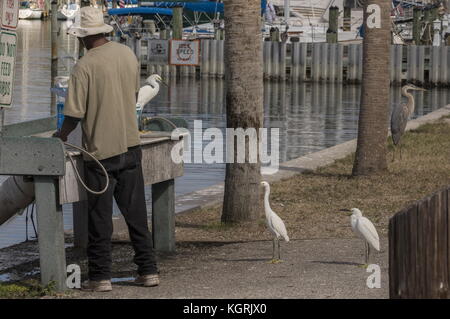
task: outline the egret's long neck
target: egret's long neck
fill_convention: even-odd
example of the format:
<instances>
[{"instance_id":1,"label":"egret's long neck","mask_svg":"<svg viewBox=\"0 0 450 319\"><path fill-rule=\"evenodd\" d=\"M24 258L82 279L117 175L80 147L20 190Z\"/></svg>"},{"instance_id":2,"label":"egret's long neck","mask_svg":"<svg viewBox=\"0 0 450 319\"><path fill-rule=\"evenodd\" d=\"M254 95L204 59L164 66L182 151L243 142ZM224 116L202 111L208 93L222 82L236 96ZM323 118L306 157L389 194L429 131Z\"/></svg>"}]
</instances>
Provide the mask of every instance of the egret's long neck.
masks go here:
<instances>
[{"instance_id":1,"label":"egret's long neck","mask_svg":"<svg viewBox=\"0 0 450 319\"><path fill-rule=\"evenodd\" d=\"M410 93L409 93L407 89L406 89L402 91L403 96L407 97L408 101L407 106L408 106L408 110L410 115L414 112L415 107L415 103L413 95Z\"/></svg>"},{"instance_id":2,"label":"egret's long neck","mask_svg":"<svg viewBox=\"0 0 450 319\"><path fill-rule=\"evenodd\" d=\"M270 209L269 197L270 193L270 188L268 185L266 188L265 186L264 202L264 206L266 214L267 214Z\"/></svg>"}]
</instances>

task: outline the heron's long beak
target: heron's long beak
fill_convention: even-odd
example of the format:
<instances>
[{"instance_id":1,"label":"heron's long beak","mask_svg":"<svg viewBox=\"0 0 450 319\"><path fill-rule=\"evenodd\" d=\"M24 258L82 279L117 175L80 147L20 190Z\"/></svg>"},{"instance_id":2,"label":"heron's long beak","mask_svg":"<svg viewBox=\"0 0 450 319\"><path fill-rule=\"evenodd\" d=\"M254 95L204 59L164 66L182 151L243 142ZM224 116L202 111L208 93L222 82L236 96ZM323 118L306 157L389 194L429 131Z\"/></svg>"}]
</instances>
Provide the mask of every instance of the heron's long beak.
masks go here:
<instances>
[{"instance_id":1,"label":"heron's long beak","mask_svg":"<svg viewBox=\"0 0 450 319\"><path fill-rule=\"evenodd\" d=\"M167 87L169 87L169 85L164 81L163 80L159 81L159 82Z\"/></svg>"},{"instance_id":2,"label":"heron's long beak","mask_svg":"<svg viewBox=\"0 0 450 319\"><path fill-rule=\"evenodd\" d=\"M414 89L416 90L423 91L429 91L427 89L419 87L415 87Z\"/></svg>"}]
</instances>

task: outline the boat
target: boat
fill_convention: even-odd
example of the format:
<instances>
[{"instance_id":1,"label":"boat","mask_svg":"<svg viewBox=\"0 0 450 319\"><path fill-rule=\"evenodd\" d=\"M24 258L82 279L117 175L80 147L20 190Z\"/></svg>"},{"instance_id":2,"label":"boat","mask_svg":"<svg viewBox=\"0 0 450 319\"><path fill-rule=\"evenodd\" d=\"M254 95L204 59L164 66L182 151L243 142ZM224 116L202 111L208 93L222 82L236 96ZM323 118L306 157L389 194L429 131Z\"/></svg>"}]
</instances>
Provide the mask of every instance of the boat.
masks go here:
<instances>
[{"instance_id":1,"label":"boat","mask_svg":"<svg viewBox=\"0 0 450 319\"><path fill-rule=\"evenodd\" d=\"M287 35L287 42L290 42L291 38L295 37L301 42L326 42L326 35L328 28L328 17L330 7L334 6L339 8L339 11L343 11L343 0L268 0L265 16L265 26L263 32L265 37L269 37L271 28L276 28ZM359 35L358 29L363 20L362 14L362 10L352 10L352 18L350 31L344 31L342 27L343 23L342 17L339 23L340 27L338 30L338 42L361 41L362 39Z\"/></svg>"},{"instance_id":2,"label":"boat","mask_svg":"<svg viewBox=\"0 0 450 319\"><path fill-rule=\"evenodd\" d=\"M19 8L19 19L41 19L43 14L43 11L39 4L35 2L25 2L24 5Z\"/></svg>"},{"instance_id":3,"label":"boat","mask_svg":"<svg viewBox=\"0 0 450 319\"><path fill-rule=\"evenodd\" d=\"M38 9L23 8L20 8L19 11L19 19L41 19L42 17L43 11Z\"/></svg>"},{"instance_id":4,"label":"boat","mask_svg":"<svg viewBox=\"0 0 450 319\"><path fill-rule=\"evenodd\" d=\"M61 20L73 20L80 9L79 5L75 3L70 3L68 4L64 4L58 11L58 19Z\"/></svg>"}]
</instances>

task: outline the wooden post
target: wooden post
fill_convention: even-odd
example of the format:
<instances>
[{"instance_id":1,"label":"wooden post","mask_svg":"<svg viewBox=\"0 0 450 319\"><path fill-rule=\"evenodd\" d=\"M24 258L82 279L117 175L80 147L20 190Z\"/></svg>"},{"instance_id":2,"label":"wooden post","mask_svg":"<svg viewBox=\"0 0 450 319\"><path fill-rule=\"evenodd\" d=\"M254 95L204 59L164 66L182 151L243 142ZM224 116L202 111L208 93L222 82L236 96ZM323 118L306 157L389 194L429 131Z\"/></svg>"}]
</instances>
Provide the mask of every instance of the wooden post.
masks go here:
<instances>
[{"instance_id":1,"label":"wooden post","mask_svg":"<svg viewBox=\"0 0 450 319\"><path fill-rule=\"evenodd\" d=\"M357 44L357 54L356 59L357 71L356 73L357 79L356 79L358 83L361 83L362 81L363 63L363 45L361 44Z\"/></svg>"},{"instance_id":2,"label":"wooden post","mask_svg":"<svg viewBox=\"0 0 450 319\"><path fill-rule=\"evenodd\" d=\"M336 77L337 61L336 56L337 58L337 46L339 46L335 43L330 43L332 44L328 44L328 49L329 55L328 53L329 59L328 67L329 69L329 73L328 78L330 82L336 82Z\"/></svg>"},{"instance_id":3,"label":"wooden post","mask_svg":"<svg viewBox=\"0 0 450 319\"><path fill-rule=\"evenodd\" d=\"M296 82L298 81L300 73L300 49L300 43L298 42L294 42L296 43L292 43L291 52L291 70L290 68L291 81Z\"/></svg>"},{"instance_id":4,"label":"wooden post","mask_svg":"<svg viewBox=\"0 0 450 319\"><path fill-rule=\"evenodd\" d=\"M431 57L430 61L431 66L430 75L430 81L433 85L437 85L439 81L439 74L441 66L440 63L441 62L440 57L440 47L435 46L431 46Z\"/></svg>"},{"instance_id":5,"label":"wooden post","mask_svg":"<svg viewBox=\"0 0 450 319\"><path fill-rule=\"evenodd\" d=\"M209 41L211 40L206 39L202 39L201 42L201 55L202 53L201 60L201 76L204 77L208 77L209 75Z\"/></svg>"},{"instance_id":6,"label":"wooden post","mask_svg":"<svg viewBox=\"0 0 450 319\"><path fill-rule=\"evenodd\" d=\"M300 73L300 81L306 81L306 77L307 59L307 48L308 44L306 43L300 43L300 53L299 51L300 57L299 61L300 65L299 67Z\"/></svg>"},{"instance_id":7,"label":"wooden post","mask_svg":"<svg viewBox=\"0 0 450 319\"><path fill-rule=\"evenodd\" d=\"M358 61L357 56L357 44L350 44L348 47L348 54L347 75L347 80L350 82L355 82L357 77L357 65Z\"/></svg>"},{"instance_id":8,"label":"wooden post","mask_svg":"<svg viewBox=\"0 0 450 319\"><path fill-rule=\"evenodd\" d=\"M407 65L408 68L407 73L407 81L410 82L414 83L417 79L417 67L418 65L417 60L417 56L418 46L414 45L410 45L406 47L408 52Z\"/></svg>"},{"instance_id":9,"label":"wooden post","mask_svg":"<svg viewBox=\"0 0 450 319\"><path fill-rule=\"evenodd\" d=\"M328 43L320 43L321 50L320 59L320 69L321 69L320 73L320 77L319 81L327 81L328 77Z\"/></svg>"},{"instance_id":10,"label":"wooden post","mask_svg":"<svg viewBox=\"0 0 450 319\"><path fill-rule=\"evenodd\" d=\"M286 80L286 46L287 46L286 42L280 42L279 49L280 54L279 55L279 77L282 81Z\"/></svg>"},{"instance_id":11,"label":"wooden post","mask_svg":"<svg viewBox=\"0 0 450 319\"><path fill-rule=\"evenodd\" d=\"M47 285L54 280L57 291L61 292L66 289L66 264L64 238L64 229L62 208L58 201L57 191L58 185L57 179L49 176L34 176L35 186L35 190L37 213L38 237L40 256L41 279L42 285Z\"/></svg>"},{"instance_id":12,"label":"wooden post","mask_svg":"<svg viewBox=\"0 0 450 319\"><path fill-rule=\"evenodd\" d=\"M272 41L272 62L271 60L272 67L272 77L276 79L280 78L279 77L279 46L280 42L274 41Z\"/></svg>"},{"instance_id":13,"label":"wooden post","mask_svg":"<svg viewBox=\"0 0 450 319\"><path fill-rule=\"evenodd\" d=\"M208 41L210 46L209 51L210 55L209 56L209 65L210 77L216 77L217 73L217 49L218 45L217 44L218 40L210 40Z\"/></svg>"},{"instance_id":14,"label":"wooden post","mask_svg":"<svg viewBox=\"0 0 450 319\"><path fill-rule=\"evenodd\" d=\"M337 59L336 72L336 82L338 83L342 83L343 81L343 52L344 48L343 45L339 44L337 44L336 51L337 49L337 54L336 61Z\"/></svg>"},{"instance_id":15,"label":"wooden post","mask_svg":"<svg viewBox=\"0 0 450 319\"><path fill-rule=\"evenodd\" d=\"M277 28L272 28L270 31L270 41L275 42L279 42L280 40L280 36L279 29Z\"/></svg>"},{"instance_id":16,"label":"wooden post","mask_svg":"<svg viewBox=\"0 0 450 319\"><path fill-rule=\"evenodd\" d=\"M58 34L57 11L57 1L53 0L51 3L51 8L52 12L51 17L51 87L55 87L56 83L55 84L55 79L58 74ZM57 112L56 107L56 94L51 92L51 98L50 115L56 115Z\"/></svg>"},{"instance_id":17,"label":"wooden post","mask_svg":"<svg viewBox=\"0 0 450 319\"><path fill-rule=\"evenodd\" d=\"M182 39L183 18L183 8L181 7L175 7L173 8L172 27L172 38L178 40Z\"/></svg>"},{"instance_id":18,"label":"wooden post","mask_svg":"<svg viewBox=\"0 0 450 319\"><path fill-rule=\"evenodd\" d=\"M311 71L311 77L314 82L316 82L320 80L320 50L321 48L320 43L312 43L312 55L311 60L312 58Z\"/></svg>"},{"instance_id":19,"label":"wooden post","mask_svg":"<svg viewBox=\"0 0 450 319\"><path fill-rule=\"evenodd\" d=\"M218 40L217 57L217 64L218 62L217 71L217 75L219 78L223 78L225 74L224 55L224 40L222 39L223 40Z\"/></svg>"},{"instance_id":20,"label":"wooden post","mask_svg":"<svg viewBox=\"0 0 450 319\"><path fill-rule=\"evenodd\" d=\"M264 79L269 79L272 75L272 65L271 61L272 57L271 53L272 51L272 42L270 41L264 41L263 44L263 65Z\"/></svg>"},{"instance_id":21,"label":"wooden post","mask_svg":"<svg viewBox=\"0 0 450 319\"><path fill-rule=\"evenodd\" d=\"M152 185L152 231L154 247L156 250L166 252L175 252L175 208L174 179L169 180Z\"/></svg>"},{"instance_id":22,"label":"wooden post","mask_svg":"<svg viewBox=\"0 0 450 319\"><path fill-rule=\"evenodd\" d=\"M343 27L343 31L351 31L351 8L347 6L344 6L344 10Z\"/></svg>"},{"instance_id":23,"label":"wooden post","mask_svg":"<svg viewBox=\"0 0 450 319\"><path fill-rule=\"evenodd\" d=\"M326 36L327 43L337 43L338 41L338 26L339 8L335 6L333 6L329 8L329 27L327 31Z\"/></svg>"},{"instance_id":24,"label":"wooden post","mask_svg":"<svg viewBox=\"0 0 450 319\"><path fill-rule=\"evenodd\" d=\"M419 85L423 85L424 81L424 77L425 69L424 71L425 61L425 46L422 45L418 47L418 61L417 66L418 64L417 75L417 80Z\"/></svg>"},{"instance_id":25,"label":"wooden post","mask_svg":"<svg viewBox=\"0 0 450 319\"><path fill-rule=\"evenodd\" d=\"M414 44L419 45L421 44L421 35L422 21L421 23L422 12L420 8L415 7L414 9L413 7L413 40Z\"/></svg>"}]
</instances>

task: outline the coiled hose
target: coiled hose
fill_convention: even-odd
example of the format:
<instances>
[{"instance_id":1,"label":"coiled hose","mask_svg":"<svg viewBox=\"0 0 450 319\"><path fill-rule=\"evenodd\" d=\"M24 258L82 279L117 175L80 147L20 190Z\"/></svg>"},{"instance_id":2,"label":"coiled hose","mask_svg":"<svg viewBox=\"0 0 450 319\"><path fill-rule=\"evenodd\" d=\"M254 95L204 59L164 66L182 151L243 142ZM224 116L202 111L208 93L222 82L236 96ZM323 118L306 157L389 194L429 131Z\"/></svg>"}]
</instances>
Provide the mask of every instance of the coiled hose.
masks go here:
<instances>
[{"instance_id":1,"label":"coiled hose","mask_svg":"<svg viewBox=\"0 0 450 319\"><path fill-rule=\"evenodd\" d=\"M110 181L109 180L109 176L105 168L92 154L88 152L84 149L78 146L65 142L64 141L64 145L78 150L84 154L85 154L94 160L102 170L106 178L106 183L105 187L101 190L99 191L95 191L91 189L86 185L81 176L79 172L76 164L71 155L67 152L66 153L67 156L72 165L76 175L79 181L86 190L87 191L95 195L100 195L106 192L109 186Z\"/></svg>"}]
</instances>

